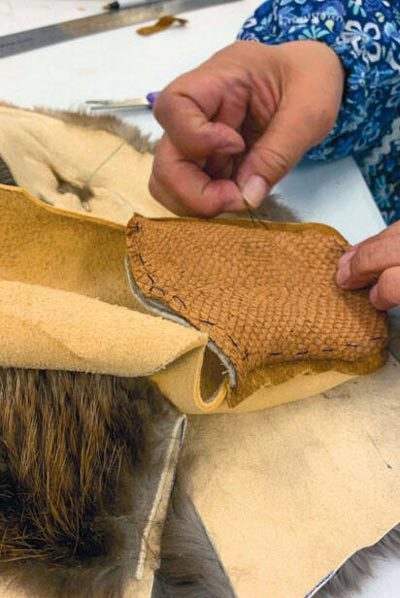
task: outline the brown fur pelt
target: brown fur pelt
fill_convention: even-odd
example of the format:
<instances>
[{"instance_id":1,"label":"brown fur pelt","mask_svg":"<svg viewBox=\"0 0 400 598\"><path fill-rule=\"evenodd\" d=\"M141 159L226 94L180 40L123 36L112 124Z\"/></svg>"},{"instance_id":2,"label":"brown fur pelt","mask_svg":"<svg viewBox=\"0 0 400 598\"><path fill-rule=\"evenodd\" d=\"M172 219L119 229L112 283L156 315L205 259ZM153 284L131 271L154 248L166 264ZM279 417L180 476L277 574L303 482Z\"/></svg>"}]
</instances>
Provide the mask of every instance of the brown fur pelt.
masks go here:
<instances>
[{"instance_id":1,"label":"brown fur pelt","mask_svg":"<svg viewBox=\"0 0 400 598\"><path fill-rule=\"evenodd\" d=\"M159 447L175 413L154 386L143 379L129 380L93 374L13 369L0 369L0 574L1 578L28 589L28 596L87 597L108 598L121 596L125 582L134 567L143 528L147 520L146 480L150 479L152 467L160 460ZM142 472L140 485L137 479Z\"/></svg>"}]
</instances>

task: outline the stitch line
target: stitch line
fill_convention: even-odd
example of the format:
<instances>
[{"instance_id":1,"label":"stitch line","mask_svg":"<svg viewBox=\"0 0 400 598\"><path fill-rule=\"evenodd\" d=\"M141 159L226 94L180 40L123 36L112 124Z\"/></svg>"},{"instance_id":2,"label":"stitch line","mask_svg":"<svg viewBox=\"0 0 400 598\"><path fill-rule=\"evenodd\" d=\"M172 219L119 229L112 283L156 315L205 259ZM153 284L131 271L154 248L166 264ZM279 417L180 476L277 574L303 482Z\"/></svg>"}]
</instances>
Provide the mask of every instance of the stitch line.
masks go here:
<instances>
[{"instance_id":1,"label":"stitch line","mask_svg":"<svg viewBox=\"0 0 400 598\"><path fill-rule=\"evenodd\" d=\"M181 303L182 306L186 309L187 309L187 307L185 303L182 298L177 295L175 293L173 296L172 294L172 299L174 299Z\"/></svg>"},{"instance_id":2,"label":"stitch line","mask_svg":"<svg viewBox=\"0 0 400 598\"><path fill-rule=\"evenodd\" d=\"M228 334L227 336L228 338L237 350L238 348L239 350L239 346L237 342L232 336Z\"/></svg>"},{"instance_id":3,"label":"stitch line","mask_svg":"<svg viewBox=\"0 0 400 598\"><path fill-rule=\"evenodd\" d=\"M208 320L202 319L198 320L203 323L211 326L215 326L216 324Z\"/></svg>"},{"instance_id":4,"label":"stitch line","mask_svg":"<svg viewBox=\"0 0 400 598\"><path fill-rule=\"evenodd\" d=\"M156 290L160 292L162 296L165 296L165 292L162 288L158 286L153 284L150 289L150 293L151 292L154 294Z\"/></svg>"},{"instance_id":5,"label":"stitch line","mask_svg":"<svg viewBox=\"0 0 400 598\"><path fill-rule=\"evenodd\" d=\"M153 276L147 271L146 270L146 274L148 278L149 279L151 284L154 286L155 282L155 280Z\"/></svg>"}]
</instances>

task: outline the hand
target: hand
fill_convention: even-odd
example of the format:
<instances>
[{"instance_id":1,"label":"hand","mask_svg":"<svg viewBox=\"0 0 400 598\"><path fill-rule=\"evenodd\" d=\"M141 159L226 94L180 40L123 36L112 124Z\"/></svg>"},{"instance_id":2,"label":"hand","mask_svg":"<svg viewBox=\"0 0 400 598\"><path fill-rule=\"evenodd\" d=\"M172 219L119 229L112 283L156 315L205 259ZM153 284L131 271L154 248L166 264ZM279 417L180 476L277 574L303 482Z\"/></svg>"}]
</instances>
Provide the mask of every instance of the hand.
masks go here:
<instances>
[{"instance_id":1,"label":"hand","mask_svg":"<svg viewBox=\"0 0 400 598\"><path fill-rule=\"evenodd\" d=\"M371 302L377 309L386 310L400 304L400 222L392 225L379 234L370 238L363 242L352 247L340 258L337 279L338 284L346 289L357 289L373 285L369 295Z\"/></svg>"},{"instance_id":2,"label":"hand","mask_svg":"<svg viewBox=\"0 0 400 598\"><path fill-rule=\"evenodd\" d=\"M308 149L322 141L335 123L340 106L343 91L344 73L339 59L329 47L318 41L298 41L272 46L246 40L228 46L199 67L175 80L158 97L154 107L155 116L166 131L158 146L149 186L151 194L160 202L177 214L188 214L209 217L224 211L244 210L243 197L256 208L266 197L272 188L298 161Z\"/></svg>"}]
</instances>

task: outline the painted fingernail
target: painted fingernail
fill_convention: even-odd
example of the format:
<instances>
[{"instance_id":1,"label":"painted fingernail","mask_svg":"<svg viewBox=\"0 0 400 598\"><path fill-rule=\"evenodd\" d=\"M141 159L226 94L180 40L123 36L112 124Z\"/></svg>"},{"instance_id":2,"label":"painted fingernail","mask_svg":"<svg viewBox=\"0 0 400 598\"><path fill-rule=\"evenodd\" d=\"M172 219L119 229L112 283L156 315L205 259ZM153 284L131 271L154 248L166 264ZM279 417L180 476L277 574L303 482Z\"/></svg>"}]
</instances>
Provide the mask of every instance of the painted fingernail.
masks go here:
<instances>
[{"instance_id":1,"label":"painted fingernail","mask_svg":"<svg viewBox=\"0 0 400 598\"><path fill-rule=\"evenodd\" d=\"M261 176L257 175L252 175L247 180L243 186L241 190L243 196L246 201L254 208L258 207L267 196L269 191L269 189L265 181Z\"/></svg>"},{"instance_id":2,"label":"painted fingernail","mask_svg":"<svg viewBox=\"0 0 400 598\"><path fill-rule=\"evenodd\" d=\"M345 287L347 283L351 277L351 270L350 263L352 258L355 253L356 249L351 249L342 255L338 263L338 269L336 277L336 281L340 286Z\"/></svg>"}]
</instances>

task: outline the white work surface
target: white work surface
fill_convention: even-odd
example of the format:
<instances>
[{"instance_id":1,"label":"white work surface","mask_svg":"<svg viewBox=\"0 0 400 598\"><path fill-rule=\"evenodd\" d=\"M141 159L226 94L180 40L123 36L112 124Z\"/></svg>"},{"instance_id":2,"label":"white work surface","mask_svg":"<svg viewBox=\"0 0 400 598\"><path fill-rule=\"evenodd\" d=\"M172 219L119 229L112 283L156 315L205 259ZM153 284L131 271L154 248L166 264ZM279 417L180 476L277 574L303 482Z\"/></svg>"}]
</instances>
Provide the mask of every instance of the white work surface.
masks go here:
<instances>
[{"instance_id":1,"label":"white work surface","mask_svg":"<svg viewBox=\"0 0 400 598\"><path fill-rule=\"evenodd\" d=\"M26 107L41 106L55 108L72 109L87 99L124 98L142 96L149 92L161 89L173 78L197 65L216 51L233 41L241 24L257 5L259 0L243 0L226 5L187 13L189 24L183 28L174 28L150 37L140 37L135 32L136 26L107 32L0 60L1 99ZM276 188L284 196L286 203L294 208L303 219L323 222L335 226L353 243L374 234L383 228L384 224L359 171L350 158L327 165L301 165ZM77 18L98 12L106 0L0 0L0 35L11 33L68 19ZM375 579L368 582L363 591L348 598L400 598L400 563L393 558L379 565ZM123 114L125 119L158 138L161 132L150 111Z\"/></svg>"}]
</instances>

